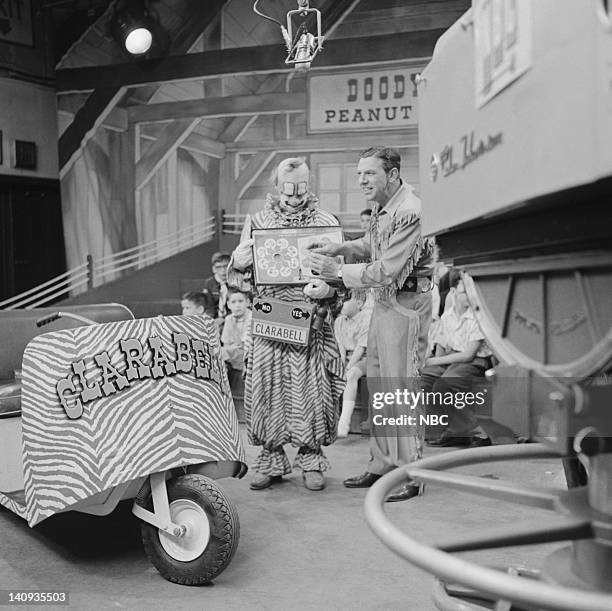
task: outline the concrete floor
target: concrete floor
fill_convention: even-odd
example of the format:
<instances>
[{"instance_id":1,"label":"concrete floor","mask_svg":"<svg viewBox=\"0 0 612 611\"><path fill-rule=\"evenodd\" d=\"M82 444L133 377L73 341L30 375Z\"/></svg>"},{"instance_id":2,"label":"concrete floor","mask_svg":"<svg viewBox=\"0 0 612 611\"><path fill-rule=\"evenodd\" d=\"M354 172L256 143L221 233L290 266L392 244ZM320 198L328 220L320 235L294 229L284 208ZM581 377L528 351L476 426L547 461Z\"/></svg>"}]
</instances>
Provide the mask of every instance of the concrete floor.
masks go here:
<instances>
[{"instance_id":1,"label":"concrete floor","mask_svg":"<svg viewBox=\"0 0 612 611\"><path fill-rule=\"evenodd\" d=\"M432 578L391 553L368 529L363 515L364 490L346 490L341 483L344 478L362 472L367 456L367 438L353 435L326 450L334 469L328 473L326 490L314 493L303 488L299 472L275 488L257 492L248 490L249 473L244 480L222 480L222 484L237 504L241 522L241 540L234 560L213 586L197 588L178 586L165 581L148 562L140 543L140 531L127 503L106 519L72 513L55 516L34 529L7 510L0 508L0 589L42 590L63 589L70 591L70 609L227 610L348 609L428 611L435 608L431 600ZM430 486L423 497L388 505L388 513L400 528L426 542L485 526L516 523L551 515L547 512L493 501ZM559 488L564 486L561 464L555 460L487 464L462 470L486 478L510 479L523 484ZM504 565L512 562L535 567L557 544L463 554L482 564ZM426 449L426 455L448 450ZM255 449L248 448L251 459Z\"/></svg>"}]
</instances>

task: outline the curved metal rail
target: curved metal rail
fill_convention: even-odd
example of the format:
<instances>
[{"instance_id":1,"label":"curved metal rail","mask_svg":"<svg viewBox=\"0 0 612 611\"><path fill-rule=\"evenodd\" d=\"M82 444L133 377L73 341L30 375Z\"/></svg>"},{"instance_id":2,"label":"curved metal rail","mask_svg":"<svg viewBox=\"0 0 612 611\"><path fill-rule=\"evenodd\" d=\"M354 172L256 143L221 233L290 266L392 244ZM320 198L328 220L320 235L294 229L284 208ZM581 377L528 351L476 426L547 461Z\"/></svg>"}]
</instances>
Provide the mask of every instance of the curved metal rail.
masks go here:
<instances>
[{"instance_id":1,"label":"curved metal rail","mask_svg":"<svg viewBox=\"0 0 612 611\"><path fill-rule=\"evenodd\" d=\"M556 457L560 456L542 444L528 444L491 447L457 451L426 459L398 468L379 479L368 492L365 501L365 514L369 527L390 549L413 564L445 581L460 584L500 599L556 611L609 611L612 607L612 595L545 583L502 573L493 569L479 566L450 555L447 551L463 551L511 545L587 538L593 535L590 520L583 515L573 516L564 515L542 524L502 531L497 528L468 539L444 542L431 547L412 538L402 532L389 520L384 510L385 499L392 489L410 479L423 483L431 482L490 497L551 510L557 509L560 503L560 496L530 488L495 482L484 481L480 478L452 473L444 474L441 470L483 462ZM456 608L477 609L467 604Z\"/></svg>"}]
</instances>

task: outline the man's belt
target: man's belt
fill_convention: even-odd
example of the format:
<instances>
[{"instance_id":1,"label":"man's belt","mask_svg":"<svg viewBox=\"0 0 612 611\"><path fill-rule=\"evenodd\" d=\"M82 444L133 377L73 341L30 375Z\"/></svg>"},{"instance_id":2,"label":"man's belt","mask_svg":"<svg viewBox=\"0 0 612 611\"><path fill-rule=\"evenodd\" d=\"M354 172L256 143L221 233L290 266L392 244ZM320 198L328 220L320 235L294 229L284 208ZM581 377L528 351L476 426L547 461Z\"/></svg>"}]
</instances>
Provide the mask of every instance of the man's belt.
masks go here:
<instances>
[{"instance_id":1,"label":"man's belt","mask_svg":"<svg viewBox=\"0 0 612 611\"><path fill-rule=\"evenodd\" d=\"M422 277L409 276L405 281L403 285L398 292L409 292L422 293L430 291L433 287L433 284L431 276L420 276Z\"/></svg>"}]
</instances>

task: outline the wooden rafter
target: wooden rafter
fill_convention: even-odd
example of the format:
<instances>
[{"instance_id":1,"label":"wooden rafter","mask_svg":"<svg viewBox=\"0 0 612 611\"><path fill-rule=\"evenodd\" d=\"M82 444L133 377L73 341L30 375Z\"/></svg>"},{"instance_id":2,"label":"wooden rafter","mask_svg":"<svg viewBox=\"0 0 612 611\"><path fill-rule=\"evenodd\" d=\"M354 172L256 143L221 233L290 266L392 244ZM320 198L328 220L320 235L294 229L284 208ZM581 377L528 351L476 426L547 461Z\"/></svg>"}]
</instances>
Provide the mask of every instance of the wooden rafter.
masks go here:
<instances>
[{"instance_id":1,"label":"wooden rafter","mask_svg":"<svg viewBox=\"0 0 612 611\"><path fill-rule=\"evenodd\" d=\"M77 112L71 124L61 135L59 141L59 155L60 177L63 176L75 158L82 144L103 122L112 109L122 96L126 88L122 87L111 87L96 90L95 95L89 96L83 107Z\"/></svg>"},{"instance_id":2,"label":"wooden rafter","mask_svg":"<svg viewBox=\"0 0 612 611\"><path fill-rule=\"evenodd\" d=\"M284 64L277 44L252 47L244 47L195 53L181 56L169 56L162 61L144 60L137 65L131 63L83 69L84 68L57 70L57 88L60 93L91 89L96 86L109 87L130 86L237 75L242 74L260 74L291 71ZM338 39L329 41L325 46L325 52L318 55L312 70L344 66L397 61L431 55L436 41L445 30L438 29L425 31L366 37L358 39Z\"/></svg>"},{"instance_id":3,"label":"wooden rafter","mask_svg":"<svg viewBox=\"0 0 612 611\"><path fill-rule=\"evenodd\" d=\"M247 129L250 124L256 120L257 115L253 115L249 117L234 117L219 135L219 139L223 142L230 142L236 140ZM257 87L255 94L258 95L275 92L279 86L285 79L285 75L272 75L265 78L263 82Z\"/></svg>"},{"instance_id":4,"label":"wooden rafter","mask_svg":"<svg viewBox=\"0 0 612 611\"><path fill-rule=\"evenodd\" d=\"M267 166L274 157L276 153L275 151L267 151L255 154L249 161L247 165L242 171L236 182L235 192L237 199L240 199L255 180Z\"/></svg>"},{"instance_id":5,"label":"wooden rafter","mask_svg":"<svg viewBox=\"0 0 612 611\"><path fill-rule=\"evenodd\" d=\"M141 157L136 166L135 175L136 173L135 184L136 189L142 189L157 170L170 156L198 123L200 119L180 119L173 122L166 126L158 138L151 146L147 153Z\"/></svg>"},{"instance_id":6,"label":"wooden rafter","mask_svg":"<svg viewBox=\"0 0 612 611\"><path fill-rule=\"evenodd\" d=\"M73 121L63 133L59 140L59 155L60 175L65 175L80 149L86 142L89 137L102 122L100 116L106 116L122 96L125 91L123 82L106 87L100 83L94 82L90 87L80 88L79 91L92 91L87 101L75 116ZM179 54L186 53L208 25L214 20L228 0L208 0L193 3L191 17L175 35L170 46L170 53ZM87 67L79 70L88 71L96 68ZM154 65L159 59L147 60ZM136 62L130 64L135 67Z\"/></svg>"},{"instance_id":7,"label":"wooden rafter","mask_svg":"<svg viewBox=\"0 0 612 611\"><path fill-rule=\"evenodd\" d=\"M163 121L180 118L205 118L259 114L269 114L299 112L303 112L306 102L306 97L304 93L277 93L273 94L251 95L208 98L151 104L130 107L128 111L129 121L133 123Z\"/></svg>"},{"instance_id":8,"label":"wooden rafter","mask_svg":"<svg viewBox=\"0 0 612 611\"><path fill-rule=\"evenodd\" d=\"M194 152L203 154L216 159L222 159L226 153L226 146L222 143L195 132L193 132L180 144L181 148Z\"/></svg>"},{"instance_id":9,"label":"wooden rafter","mask_svg":"<svg viewBox=\"0 0 612 611\"><path fill-rule=\"evenodd\" d=\"M111 131L120 132L127 130L128 126L128 114L126 109L117 106L114 106L106 115L102 121L101 126ZM75 112L71 112L58 107L58 113L69 117L71 122L74 120Z\"/></svg>"},{"instance_id":10,"label":"wooden rafter","mask_svg":"<svg viewBox=\"0 0 612 611\"><path fill-rule=\"evenodd\" d=\"M344 132L341 138L335 133L282 140L273 140L241 141L226 144L227 153L250 153L272 151L281 153L316 152L325 152L363 149L369 140L367 132L359 132L352 134ZM399 130L375 131L376 142L383 142L387 145L398 148L407 147L413 147L417 145L417 127Z\"/></svg>"},{"instance_id":11,"label":"wooden rafter","mask_svg":"<svg viewBox=\"0 0 612 611\"><path fill-rule=\"evenodd\" d=\"M223 143L194 131L192 131L177 147L190 152L201 154L217 159L222 159L226 153L226 145ZM160 136L160 133L153 134L148 131L143 130L141 125L137 124L133 124L133 126L139 125L139 136L141 140L157 141Z\"/></svg>"}]
</instances>

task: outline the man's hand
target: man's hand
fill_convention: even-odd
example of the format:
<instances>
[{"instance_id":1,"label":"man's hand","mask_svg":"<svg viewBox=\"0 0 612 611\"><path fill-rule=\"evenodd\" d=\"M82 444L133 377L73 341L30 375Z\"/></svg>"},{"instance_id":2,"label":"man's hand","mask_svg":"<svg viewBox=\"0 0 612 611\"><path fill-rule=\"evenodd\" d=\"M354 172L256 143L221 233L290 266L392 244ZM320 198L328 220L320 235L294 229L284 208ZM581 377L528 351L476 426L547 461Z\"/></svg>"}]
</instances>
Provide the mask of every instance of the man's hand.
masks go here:
<instances>
[{"instance_id":1,"label":"man's hand","mask_svg":"<svg viewBox=\"0 0 612 611\"><path fill-rule=\"evenodd\" d=\"M343 244L336 244L328 242L314 242L307 246L306 250L320 254L330 256L336 256L342 253Z\"/></svg>"},{"instance_id":2,"label":"man's hand","mask_svg":"<svg viewBox=\"0 0 612 611\"><path fill-rule=\"evenodd\" d=\"M233 253L233 264L235 269L242 271L253 264L253 260L252 247L254 243L254 239L249 239L240 243Z\"/></svg>"},{"instance_id":3,"label":"man's hand","mask_svg":"<svg viewBox=\"0 0 612 611\"><path fill-rule=\"evenodd\" d=\"M314 279L308 284L304 287L303 291L306 296L312 299L325 299L333 296L335 292L335 289L327 284L327 283L320 279Z\"/></svg>"},{"instance_id":4,"label":"man's hand","mask_svg":"<svg viewBox=\"0 0 612 611\"><path fill-rule=\"evenodd\" d=\"M320 254L312 250L304 259L304 265L309 268L323 279L337 281L338 279L338 272L341 266L334 258Z\"/></svg>"}]
</instances>

